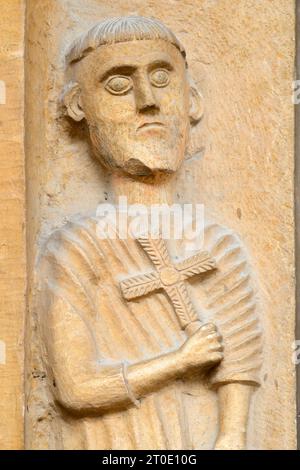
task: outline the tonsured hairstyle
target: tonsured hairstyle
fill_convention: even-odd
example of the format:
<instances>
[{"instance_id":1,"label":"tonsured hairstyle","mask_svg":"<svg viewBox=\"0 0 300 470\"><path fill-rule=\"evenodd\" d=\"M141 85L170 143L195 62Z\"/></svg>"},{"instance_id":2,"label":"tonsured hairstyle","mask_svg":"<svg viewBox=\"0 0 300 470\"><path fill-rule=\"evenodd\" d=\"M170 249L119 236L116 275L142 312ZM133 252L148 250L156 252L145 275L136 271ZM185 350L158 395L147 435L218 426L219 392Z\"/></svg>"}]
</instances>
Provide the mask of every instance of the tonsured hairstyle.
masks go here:
<instances>
[{"instance_id":1,"label":"tonsured hairstyle","mask_svg":"<svg viewBox=\"0 0 300 470\"><path fill-rule=\"evenodd\" d=\"M186 63L186 55L185 50L174 34L162 23L155 19L139 16L124 16L108 19L98 23L82 36L75 40L66 56L66 60L68 65L81 60L88 54L100 46L111 44L131 41L160 39L168 42L174 45L180 51Z\"/></svg>"}]
</instances>

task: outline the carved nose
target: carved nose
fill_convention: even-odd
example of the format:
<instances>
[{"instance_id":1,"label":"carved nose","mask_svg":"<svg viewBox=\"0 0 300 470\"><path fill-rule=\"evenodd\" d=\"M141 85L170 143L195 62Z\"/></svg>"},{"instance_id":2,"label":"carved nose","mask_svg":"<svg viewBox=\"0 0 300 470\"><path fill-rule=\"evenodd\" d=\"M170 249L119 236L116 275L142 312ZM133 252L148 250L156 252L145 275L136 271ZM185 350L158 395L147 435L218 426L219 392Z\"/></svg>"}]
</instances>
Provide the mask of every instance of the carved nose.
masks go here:
<instances>
[{"instance_id":1,"label":"carved nose","mask_svg":"<svg viewBox=\"0 0 300 470\"><path fill-rule=\"evenodd\" d=\"M136 95L136 100L137 110L140 111L144 111L150 109L159 109L159 106L156 99L151 85L147 77L140 79L138 89Z\"/></svg>"}]
</instances>

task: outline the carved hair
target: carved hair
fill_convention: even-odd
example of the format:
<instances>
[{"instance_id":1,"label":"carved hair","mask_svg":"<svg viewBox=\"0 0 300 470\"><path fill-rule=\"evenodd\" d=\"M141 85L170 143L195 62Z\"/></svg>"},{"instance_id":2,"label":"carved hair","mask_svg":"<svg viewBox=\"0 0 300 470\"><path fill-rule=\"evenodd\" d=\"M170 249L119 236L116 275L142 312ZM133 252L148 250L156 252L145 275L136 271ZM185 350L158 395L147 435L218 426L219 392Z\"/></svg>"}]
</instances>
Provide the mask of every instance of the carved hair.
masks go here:
<instances>
[{"instance_id":1,"label":"carved hair","mask_svg":"<svg viewBox=\"0 0 300 470\"><path fill-rule=\"evenodd\" d=\"M125 16L121 17L111 18L97 24L76 40L75 40L66 56L67 65L81 60L88 54L100 46L110 44L138 40L151 40L160 39L168 42L174 45L180 51L186 63L186 53L184 48L174 34L162 23L156 19L139 16Z\"/></svg>"}]
</instances>

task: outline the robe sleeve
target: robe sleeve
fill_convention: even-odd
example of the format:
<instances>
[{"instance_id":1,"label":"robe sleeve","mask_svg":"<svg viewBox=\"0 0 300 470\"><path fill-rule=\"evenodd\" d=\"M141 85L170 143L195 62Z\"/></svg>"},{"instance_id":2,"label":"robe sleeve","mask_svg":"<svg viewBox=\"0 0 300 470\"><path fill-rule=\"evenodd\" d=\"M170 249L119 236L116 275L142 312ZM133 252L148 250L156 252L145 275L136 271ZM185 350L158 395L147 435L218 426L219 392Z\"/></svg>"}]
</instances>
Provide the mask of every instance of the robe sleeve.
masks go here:
<instances>
[{"instance_id":1,"label":"robe sleeve","mask_svg":"<svg viewBox=\"0 0 300 470\"><path fill-rule=\"evenodd\" d=\"M110 408L127 406L133 402L129 395L124 374L124 364L115 362L106 357L102 357L88 321L89 316L95 314L93 303L93 289L97 287L97 275L95 253L87 248L87 243L93 243L77 229L56 231L50 238L43 253L40 265L39 273L41 281L39 287L39 326L44 352L43 356L48 374L49 384L57 401L63 406L75 412L104 410Z\"/></svg>"},{"instance_id":2,"label":"robe sleeve","mask_svg":"<svg viewBox=\"0 0 300 470\"><path fill-rule=\"evenodd\" d=\"M259 302L254 288L253 277L253 271L249 264L246 252L238 236L227 229L214 224L207 229L205 237L208 250L215 259L218 267L215 272L210 275L204 283L206 295L206 307L211 320L215 322L223 338L224 350L224 358L220 365L214 369L210 375L210 382L213 387L217 387L223 384L237 382L260 386L260 371L262 363L262 335L261 324L258 306Z\"/></svg>"}]
</instances>

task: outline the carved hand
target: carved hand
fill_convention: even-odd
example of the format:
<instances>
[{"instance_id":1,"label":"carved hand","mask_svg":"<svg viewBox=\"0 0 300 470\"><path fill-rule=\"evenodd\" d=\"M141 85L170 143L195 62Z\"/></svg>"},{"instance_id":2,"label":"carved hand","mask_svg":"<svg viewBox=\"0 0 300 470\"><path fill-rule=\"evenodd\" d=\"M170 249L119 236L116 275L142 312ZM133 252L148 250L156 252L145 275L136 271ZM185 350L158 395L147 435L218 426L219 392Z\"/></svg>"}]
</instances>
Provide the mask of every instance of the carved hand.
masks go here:
<instances>
[{"instance_id":1,"label":"carved hand","mask_svg":"<svg viewBox=\"0 0 300 470\"><path fill-rule=\"evenodd\" d=\"M207 323L199 328L181 347L178 351L179 356L179 360L182 366L184 372L193 369L211 367L219 363L223 358L223 348L221 342L222 339L220 334L219 334L215 325L211 323Z\"/></svg>"}]
</instances>

